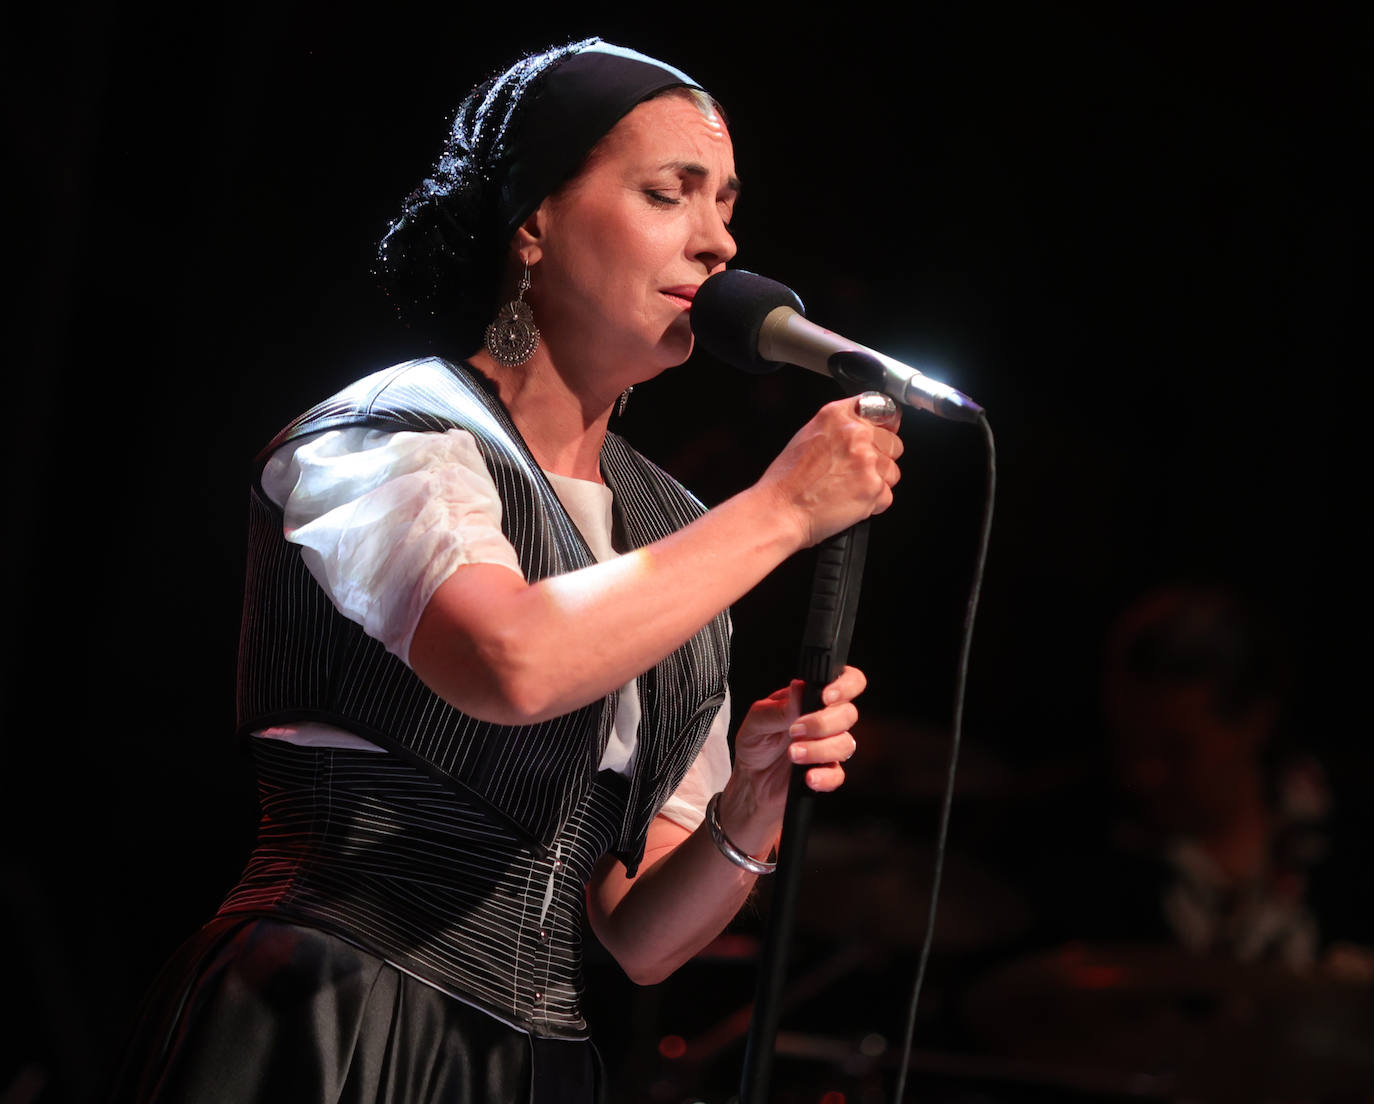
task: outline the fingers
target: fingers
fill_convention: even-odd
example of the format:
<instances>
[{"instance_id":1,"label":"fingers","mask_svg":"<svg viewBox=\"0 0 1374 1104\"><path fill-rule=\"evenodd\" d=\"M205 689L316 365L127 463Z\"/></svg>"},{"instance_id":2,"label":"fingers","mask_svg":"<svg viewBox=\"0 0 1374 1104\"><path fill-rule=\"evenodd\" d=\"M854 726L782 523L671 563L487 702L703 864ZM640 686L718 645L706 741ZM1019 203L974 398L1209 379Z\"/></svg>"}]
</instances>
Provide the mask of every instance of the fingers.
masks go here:
<instances>
[{"instance_id":1,"label":"fingers","mask_svg":"<svg viewBox=\"0 0 1374 1104\"><path fill-rule=\"evenodd\" d=\"M786 756L790 728L798 719L801 709L802 692L804 685L801 680L795 680L790 684L755 702L748 711L736 732L735 751L737 765L758 769L764 769Z\"/></svg>"},{"instance_id":2,"label":"fingers","mask_svg":"<svg viewBox=\"0 0 1374 1104\"><path fill-rule=\"evenodd\" d=\"M857 749L857 742L848 730L833 736L812 740L797 740L789 745L788 754L791 761L797 765L842 763L848 761L854 754Z\"/></svg>"},{"instance_id":3,"label":"fingers","mask_svg":"<svg viewBox=\"0 0 1374 1104\"><path fill-rule=\"evenodd\" d=\"M868 448L890 461L896 461L902 456L905 446L897 431L900 426L899 417L885 423L864 416L857 408L855 399L840 399L827 404L818 415L817 422L828 434L837 432L849 436L850 444Z\"/></svg>"},{"instance_id":4,"label":"fingers","mask_svg":"<svg viewBox=\"0 0 1374 1104\"><path fill-rule=\"evenodd\" d=\"M843 701L851 701L862 693L866 688L867 683L866 676L860 669L850 666L845 666L837 677L822 690L822 701L828 705Z\"/></svg>"},{"instance_id":5,"label":"fingers","mask_svg":"<svg viewBox=\"0 0 1374 1104\"><path fill-rule=\"evenodd\" d=\"M789 731L790 743L787 748L788 759L795 765L833 765L847 761L853 756L858 745L851 731L858 719L858 711L852 703L845 701L799 718Z\"/></svg>"},{"instance_id":6,"label":"fingers","mask_svg":"<svg viewBox=\"0 0 1374 1104\"><path fill-rule=\"evenodd\" d=\"M853 753L853 739L849 732L858 721L858 711L852 702L866 689L867 681L865 674L857 667L847 666L821 692L822 708L806 715L799 716L791 723L788 733L790 739L806 743L794 743L793 750L810 745L825 750L838 747L841 752L822 759L821 755L804 755L799 759L793 754L794 761L817 762L844 759ZM796 680L790 688L793 702L798 701L804 684Z\"/></svg>"},{"instance_id":7,"label":"fingers","mask_svg":"<svg viewBox=\"0 0 1374 1104\"><path fill-rule=\"evenodd\" d=\"M879 393L867 392L853 400L839 400L831 405L854 420L870 428L873 446L877 451L893 460L899 459L904 452L904 444L897 432L900 427L900 415L891 399ZM879 403L886 404L880 408Z\"/></svg>"},{"instance_id":8,"label":"fingers","mask_svg":"<svg viewBox=\"0 0 1374 1104\"><path fill-rule=\"evenodd\" d=\"M748 713L762 721L781 727L787 727L795 717L787 718L789 713L799 713L802 682L796 679L790 686L779 689L768 696L755 702Z\"/></svg>"},{"instance_id":9,"label":"fingers","mask_svg":"<svg viewBox=\"0 0 1374 1104\"><path fill-rule=\"evenodd\" d=\"M810 741L820 741L849 731L858 721L858 710L851 702L844 701L798 718L789 728L789 735L793 740Z\"/></svg>"},{"instance_id":10,"label":"fingers","mask_svg":"<svg viewBox=\"0 0 1374 1104\"><path fill-rule=\"evenodd\" d=\"M767 492L767 499L796 521L799 547L809 547L865 518L886 511L892 504L893 489L901 476L897 463L905 448L898 434L860 415L852 397L827 403L793 438L765 472L757 487Z\"/></svg>"},{"instance_id":11,"label":"fingers","mask_svg":"<svg viewBox=\"0 0 1374 1104\"><path fill-rule=\"evenodd\" d=\"M854 406L855 412L862 419L895 431L896 426L900 423L900 416L896 403L885 393L874 391L867 391L856 397Z\"/></svg>"},{"instance_id":12,"label":"fingers","mask_svg":"<svg viewBox=\"0 0 1374 1104\"><path fill-rule=\"evenodd\" d=\"M816 792L831 792L839 788L845 780L845 770L836 763L821 767L813 768L807 771L805 778L808 788Z\"/></svg>"},{"instance_id":13,"label":"fingers","mask_svg":"<svg viewBox=\"0 0 1374 1104\"><path fill-rule=\"evenodd\" d=\"M858 745L852 733L860 715L853 701L866 689L867 679L860 669L848 665L821 691L822 707L809 713L800 714L805 684L800 679L754 703L736 736L736 764L754 769L767 769L785 762L806 768L807 786L818 791L831 791L842 784L846 774L840 766L854 755Z\"/></svg>"},{"instance_id":14,"label":"fingers","mask_svg":"<svg viewBox=\"0 0 1374 1104\"><path fill-rule=\"evenodd\" d=\"M830 792L839 788L844 782L846 774L842 764L852 757L858 746L849 731L823 740L795 742L789 746L789 758L796 766L805 766L810 763L819 764L805 769L805 780L809 789L818 792Z\"/></svg>"},{"instance_id":15,"label":"fingers","mask_svg":"<svg viewBox=\"0 0 1374 1104\"><path fill-rule=\"evenodd\" d=\"M897 463L904 451L904 444L896 432L900 422L900 414L885 417L880 410L873 414L874 405L870 400L866 408L863 404L872 397L882 400L895 411L895 406L887 396L867 392L846 409L849 416L862 427L861 436L866 438L865 446L872 449L872 470L880 482L873 499L871 515L884 513L893 504L893 490L902 476Z\"/></svg>"},{"instance_id":16,"label":"fingers","mask_svg":"<svg viewBox=\"0 0 1374 1104\"><path fill-rule=\"evenodd\" d=\"M838 788L844 782L845 772L840 765L850 759L857 751L857 743L851 731L858 721L858 711L852 701L866 689L867 679L860 669L847 665L822 692L823 709L797 718L789 730L788 758L795 765L814 765L806 773L807 784L813 791L826 792Z\"/></svg>"}]
</instances>

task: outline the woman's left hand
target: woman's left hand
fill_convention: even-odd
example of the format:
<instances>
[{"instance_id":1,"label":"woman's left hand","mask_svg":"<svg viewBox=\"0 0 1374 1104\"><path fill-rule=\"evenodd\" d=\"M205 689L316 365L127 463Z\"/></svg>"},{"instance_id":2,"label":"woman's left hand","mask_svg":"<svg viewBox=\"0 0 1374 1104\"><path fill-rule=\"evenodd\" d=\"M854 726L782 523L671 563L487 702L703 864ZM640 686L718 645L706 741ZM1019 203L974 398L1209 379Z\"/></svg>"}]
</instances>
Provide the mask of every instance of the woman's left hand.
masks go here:
<instances>
[{"instance_id":1,"label":"woman's left hand","mask_svg":"<svg viewBox=\"0 0 1374 1104\"><path fill-rule=\"evenodd\" d=\"M854 753L857 745L851 731L859 716L853 701L866 687L866 676L857 668L847 667L822 692L823 708L802 716L801 707L804 683L798 680L753 704L740 725L735 740L734 774L723 798L733 797L732 790L743 790L743 801L736 814L758 825L761 819L781 819L793 766L806 766L806 783L813 791L835 791L845 780L844 764ZM726 812L723 804L721 814L724 825ZM751 834L741 827L741 835Z\"/></svg>"},{"instance_id":2,"label":"woman's left hand","mask_svg":"<svg viewBox=\"0 0 1374 1104\"><path fill-rule=\"evenodd\" d=\"M591 881L588 898L592 929L634 980L647 985L663 979L724 929L754 885L756 877L724 858L704 824L693 833L660 815L653 824L640 873L630 880L617 860L607 855ZM762 860L778 843L793 767L804 764L808 786L819 791L833 790L844 782L843 762L853 755L856 745L850 730L859 717L853 701L866 687L866 677L856 668L848 667L822 691L822 708L802 716L803 683L799 680L752 705L736 732L733 771L718 799L717 822L734 846Z\"/></svg>"}]
</instances>

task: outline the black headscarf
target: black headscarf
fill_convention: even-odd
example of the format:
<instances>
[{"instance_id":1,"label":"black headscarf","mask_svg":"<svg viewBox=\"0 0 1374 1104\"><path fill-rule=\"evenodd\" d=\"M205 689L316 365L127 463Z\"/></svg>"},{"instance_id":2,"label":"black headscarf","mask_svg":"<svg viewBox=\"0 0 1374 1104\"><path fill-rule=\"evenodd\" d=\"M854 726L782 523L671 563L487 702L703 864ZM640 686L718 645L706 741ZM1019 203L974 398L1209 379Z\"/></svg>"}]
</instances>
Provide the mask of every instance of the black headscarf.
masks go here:
<instances>
[{"instance_id":1,"label":"black headscarf","mask_svg":"<svg viewBox=\"0 0 1374 1104\"><path fill-rule=\"evenodd\" d=\"M493 315L507 248L516 230L541 202L575 174L595 144L638 104L669 87L701 87L678 68L639 53L592 38L530 55L474 88L460 105L438 161L430 176L404 200L401 213L379 244L377 273L401 316L415 328L442 336L465 353L480 346L482 331Z\"/></svg>"}]
</instances>

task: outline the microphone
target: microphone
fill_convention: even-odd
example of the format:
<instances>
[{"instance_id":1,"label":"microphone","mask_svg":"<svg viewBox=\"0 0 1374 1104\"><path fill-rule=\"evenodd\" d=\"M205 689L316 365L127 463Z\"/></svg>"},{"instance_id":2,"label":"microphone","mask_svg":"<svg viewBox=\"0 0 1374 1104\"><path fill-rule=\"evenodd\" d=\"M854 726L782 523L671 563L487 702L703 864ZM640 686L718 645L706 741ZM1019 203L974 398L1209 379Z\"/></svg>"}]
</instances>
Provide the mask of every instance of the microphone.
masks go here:
<instances>
[{"instance_id":1,"label":"microphone","mask_svg":"<svg viewBox=\"0 0 1374 1104\"><path fill-rule=\"evenodd\" d=\"M711 355L737 369L756 374L768 373L787 363L835 378L859 390L879 390L899 402L955 421L976 422L985 415L982 407L957 390L929 378L912 367L806 320L803 305L796 293L779 282L741 269L728 269L707 278L698 288L689 316L695 340Z\"/></svg>"}]
</instances>

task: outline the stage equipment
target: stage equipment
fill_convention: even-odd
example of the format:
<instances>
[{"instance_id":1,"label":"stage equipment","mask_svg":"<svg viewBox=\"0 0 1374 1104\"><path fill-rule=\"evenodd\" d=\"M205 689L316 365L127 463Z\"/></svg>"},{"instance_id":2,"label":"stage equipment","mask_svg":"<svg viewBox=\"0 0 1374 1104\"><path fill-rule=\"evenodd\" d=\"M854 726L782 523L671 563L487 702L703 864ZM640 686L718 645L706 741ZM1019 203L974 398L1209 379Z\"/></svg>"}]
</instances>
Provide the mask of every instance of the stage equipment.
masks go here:
<instances>
[{"instance_id":1,"label":"stage equipment","mask_svg":"<svg viewBox=\"0 0 1374 1104\"><path fill-rule=\"evenodd\" d=\"M955 707L949 772L941 816L925 938L908 1016L908 1036L895 1099L901 1100L917 1003L931 944L961 725L964 675L990 525L995 466L991 432L983 408L962 394L874 350L844 339L805 320L802 300L787 286L745 270L725 270L707 278L696 293L690 316L694 336L702 349L729 365L751 373L767 373L788 362L833 378L845 393L858 396L869 391L942 417L980 425L988 442L989 482L979 555L965 621ZM740 1104L768 1104L771 1068L807 837L816 795L805 785L805 769L793 768L785 811L767 937L763 946L754 1010L746 1046ZM818 545L809 607L801 644L798 672L804 682L803 713L822 708L821 692L845 666L856 615L869 534L869 518ZM897 433L901 414L895 411L888 428ZM855 410L862 415L872 400L859 399Z\"/></svg>"}]
</instances>

